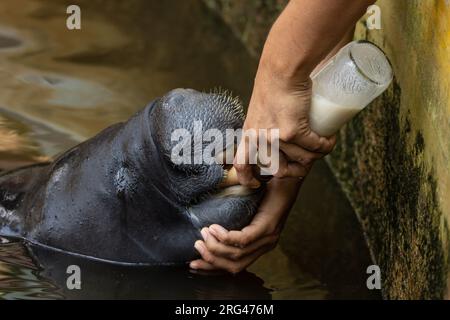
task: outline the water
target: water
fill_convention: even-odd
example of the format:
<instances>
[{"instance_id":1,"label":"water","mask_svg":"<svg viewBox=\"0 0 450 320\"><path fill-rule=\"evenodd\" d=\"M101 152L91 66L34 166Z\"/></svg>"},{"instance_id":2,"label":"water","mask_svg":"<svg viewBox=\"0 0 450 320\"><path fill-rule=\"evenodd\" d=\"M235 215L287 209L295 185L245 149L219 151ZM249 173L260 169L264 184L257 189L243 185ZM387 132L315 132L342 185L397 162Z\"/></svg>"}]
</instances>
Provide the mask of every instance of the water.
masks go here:
<instances>
[{"instance_id":1,"label":"water","mask_svg":"<svg viewBox=\"0 0 450 320\"><path fill-rule=\"evenodd\" d=\"M176 87L188 87L201 90L223 87L231 90L247 103L257 62L252 59L227 28L197 0L150 1L146 0L112 1L92 0L76 1L82 7L82 31L70 31L65 28L65 8L71 3L61 0L3 0L0 14L0 170L6 170L47 159L92 136L110 124L126 119L152 99ZM0 245L0 298L10 299L131 298L180 298L203 299L213 298L310 299L345 298L378 298L379 294L368 291L365 286L365 269L371 262L360 227L350 207L323 161L313 171L301 192L299 201L291 214L278 247L255 263L248 271L236 276L220 273L210 274L194 273L184 268L128 268L93 262L4 239ZM66 286L66 267L72 264L80 265L82 272L82 290L68 290Z\"/></svg>"}]
</instances>

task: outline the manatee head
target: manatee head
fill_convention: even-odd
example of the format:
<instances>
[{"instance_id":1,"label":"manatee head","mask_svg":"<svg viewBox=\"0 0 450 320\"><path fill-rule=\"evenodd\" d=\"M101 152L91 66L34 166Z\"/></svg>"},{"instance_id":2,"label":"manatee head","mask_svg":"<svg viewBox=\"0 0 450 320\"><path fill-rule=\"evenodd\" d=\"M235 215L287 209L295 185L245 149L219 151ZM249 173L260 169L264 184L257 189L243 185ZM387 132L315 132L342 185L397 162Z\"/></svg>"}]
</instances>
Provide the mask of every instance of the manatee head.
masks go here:
<instances>
[{"instance_id":1,"label":"manatee head","mask_svg":"<svg viewBox=\"0 0 450 320\"><path fill-rule=\"evenodd\" d=\"M201 92L191 89L176 89L171 91L157 101L152 113L153 137L156 141L164 160L169 168L168 180L171 185L171 189L176 191L180 203L186 207L194 222L200 227L214 223L218 223L226 227L233 229L241 228L249 223L256 210L264 187L255 190L240 186L221 188L220 184L226 175L228 170L232 165L233 154L238 140L239 131L242 127L245 118L244 111L239 99L232 97L229 93L219 91L208 93ZM229 154L227 159L226 155L227 149Z\"/></svg>"}]
</instances>

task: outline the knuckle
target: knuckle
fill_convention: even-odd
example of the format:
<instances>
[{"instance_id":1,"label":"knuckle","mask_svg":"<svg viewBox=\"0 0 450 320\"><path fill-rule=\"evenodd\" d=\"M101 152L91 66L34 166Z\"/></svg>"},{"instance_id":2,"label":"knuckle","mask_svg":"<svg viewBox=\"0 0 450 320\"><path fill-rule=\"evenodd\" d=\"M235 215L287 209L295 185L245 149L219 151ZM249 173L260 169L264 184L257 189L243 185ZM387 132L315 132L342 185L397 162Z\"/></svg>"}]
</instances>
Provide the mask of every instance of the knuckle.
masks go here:
<instances>
[{"instance_id":1,"label":"knuckle","mask_svg":"<svg viewBox=\"0 0 450 320\"><path fill-rule=\"evenodd\" d=\"M244 235L243 235L239 242L240 247L242 248L247 246L250 242L250 240L248 236Z\"/></svg>"},{"instance_id":2,"label":"knuckle","mask_svg":"<svg viewBox=\"0 0 450 320\"><path fill-rule=\"evenodd\" d=\"M301 121L298 125L298 132L301 134L306 136L310 134L311 132L310 126L308 122L306 121Z\"/></svg>"},{"instance_id":3,"label":"knuckle","mask_svg":"<svg viewBox=\"0 0 450 320\"><path fill-rule=\"evenodd\" d=\"M226 245L230 245L231 244L231 240L228 234L222 234L224 235L220 235L220 242L221 242Z\"/></svg>"},{"instance_id":4,"label":"knuckle","mask_svg":"<svg viewBox=\"0 0 450 320\"><path fill-rule=\"evenodd\" d=\"M278 178L282 178L287 176L288 172L288 166L286 165L281 165L281 163L278 169L278 170L274 176Z\"/></svg>"},{"instance_id":5,"label":"knuckle","mask_svg":"<svg viewBox=\"0 0 450 320\"><path fill-rule=\"evenodd\" d=\"M279 138L283 141L288 142L294 140L297 134L297 130L294 128L286 128L288 129L281 130L280 133Z\"/></svg>"},{"instance_id":6,"label":"knuckle","mask_svg":"<svg viewBox=\"0 0 450 320\"><path fill-rule=\"evenodd\" d=\"M229 272L233 274L237 274L243 270L238 266L236 265L232 265L234 266L230 266L228 269Z\"/></svg>"},{"instance_id":7,"label":"knuckle","mask_svg":"<svg viewBox=\"0 0 450 320\"><path fill-rule=\"evenodd\" d=\"M314 159L310 156L305 157L299 158L297 162L305 166L308 166L312 164L315 159Z\"/></svg>"},{"instance_id":8,"label":"knuckle","mask_svg":"<svg viewBox=\"0 0 450 320\"><path fill-rule=\"evenodd\" d=\"M213 254L217 254L219 250L219 247L217 245L213 244L207 244L207 249Z\"/></svg>"},{"instance_id":9,"label":"knuckle","mask_svg":"<svg viewBox=\"0 0 450 320\"><path fill-rule=\"evenodd\" d=\"M237 252L232 253L230 257L231 260L236 261L240 260L242 256L242 252L241 251L237 251Z\"/></svg>"},{"instance_id":10,"label":"knuckle","mask_svg":"<svg viewBox=\"0 0 450 320\"><path fill-rule=\"evenodd\" d=\"M241 163L237 161L235 161L233 166L234 166L235 169L239 172L244 172L247 167L247 165L243 163Z\"/></svg>"},{"instance_id":11,"label":"knuckle","mask_svg":"<svg viewBox=\"0 0 450 320\"><path fill-rule=\"evenodd\" d=\"M242 164L237 166L240 168L235 170L238 172L240 180L243 179L244 179L244 181L250 180L252 176L252 169L250 165Z\"/></svg>"},{"instance_id":12,"label":"knuckle","mask_svg":"<svg viewBox=\"0 0 450 320\"><path fill-rule=\"evenodd\" d=\"M328 143L327 144L326 149L326 153L330 153L334 150L336 143L330 142Z\"/></svg>"},{"instance_id":13,"label":"knuckle","mask_svg":"<svg viewBox=\"0 0 450 320\"><path fill-rule=\"evenodd\" d=\"M288 176L290 172L289 167L287 164L286 167L285 165L282 169L282 173L281 171L283 177L284 177Z\"/></svg>"},{"instance_id":14,"label":"knuckle","mask_svg":"<svg viewBox=\"0 0 450 320\"><path fill-rule=\"evenodd\" d=\"M211 264L214 264L215 260L215 257L212 255L208 253L204 255L203 258L205 261Z\"/></svg>"},{"instance_id":15,"label":"knuckle","mask_svg":"<svg viewBox=\"0 0 450 320\"><path fill-rule=\"evenodd\" d=\"M321 150L323 146L322 142L321 143L320 139L319 139L312 142L311 147L311 151L315 152L319 152Z\"/></svg>"}]
</instances>

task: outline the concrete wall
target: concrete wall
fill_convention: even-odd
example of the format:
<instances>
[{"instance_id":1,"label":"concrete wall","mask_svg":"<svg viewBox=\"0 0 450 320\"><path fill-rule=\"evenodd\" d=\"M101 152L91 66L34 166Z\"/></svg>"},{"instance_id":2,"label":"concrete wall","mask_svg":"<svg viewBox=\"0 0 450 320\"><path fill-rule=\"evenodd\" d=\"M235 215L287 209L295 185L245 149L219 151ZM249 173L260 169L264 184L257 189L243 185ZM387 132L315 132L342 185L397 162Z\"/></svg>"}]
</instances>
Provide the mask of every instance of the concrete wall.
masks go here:
<instances>
[{"instance_id":1,"label":"concrete wall","mask_svg":"<svg viewBox=\"0 0 450 320\"><path fill-rule=\"evenodd\" d=\"M384 298L438 298L449 297L448 288L449 270L450 168L450 1L440 0L380 0L382 30L367 30L364 17L357 26L354 38L370 40L384 49L393 64L395 75L394 83L383 96L378 99L339 133L339 144L327 161L347 195L361 222L374 260L382 268L383 292ZM269 27L287 1L281 0L204 0L208 7L221 16L247 47L250 53L257 59Z\"/></svg>"}]
</instances>

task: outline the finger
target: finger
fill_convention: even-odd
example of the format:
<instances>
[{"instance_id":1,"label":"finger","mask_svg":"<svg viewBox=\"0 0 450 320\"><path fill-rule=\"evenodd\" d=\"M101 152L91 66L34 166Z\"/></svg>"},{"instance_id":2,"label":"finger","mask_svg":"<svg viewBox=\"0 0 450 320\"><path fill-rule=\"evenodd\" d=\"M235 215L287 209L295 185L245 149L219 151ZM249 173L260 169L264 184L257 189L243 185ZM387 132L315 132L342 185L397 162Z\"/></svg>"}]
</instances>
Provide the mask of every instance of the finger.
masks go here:
<instances>
[{"instance_id":1,"label":"finger","mask_svg":"<svg viewBox=\"0 0 450 320\"><path fill-rule=\"evenodd\" d=\"M297 133L296 137L290 141L286 141L288 142L297 145L301 146L306 149L312 152L319 152L324 154L328 154L333 150L336 140L337 139L333 136L329 138L320 136L309 128L304 131L306 132L301 132Z\"/></svg>"},{"instance_id":2,"label":"finger","mask_svg":"<svg viewBox=\"0 0 450 320\"><path fill-rule=\"evenodd\" d=\"M303 166L295 162L289 162L283 152L280 152L279 155L278 168L273 175L274 177L281 178L293 177L300 178L304 178L307 174L309 172L310 166Z\"/></svg>"},{"instance_id":3,"label":"finger","mask_svg":"<svg viewBox=\"0 0 450 320\"><path fill-rule=\"evenodd\" d=\"M279 152L278 164L278 168L274 168L274 174L272 175L279 177L281 176L282 177L285 175L287 175L289 169L288 166L288 161L286 157L283 152Z\"/></svg>"},{"instance_id":4,"label":"finger","mask_svg":"<svg viewBox=\"0 0 450 320\"><path fill-rule=\"evenodd\" d=\"M196 259L198 260L191 261L189 265L191 269L198 270L217 270L218 268L209 263L204 260L200 259Z\"/></svg>"},{"instance_id":5,"label":"finger","mask_svg":"<svg viewBox=\"0 0 450 320\"><path fill-rule=\"evenodd\" d=\"M214 235L219 241L225 244L230 246L234 246L242 248L250 244L256 240L264 236L266 231L264 223L254 223L252 220L252 223L244 228L240 231L228 231L222 227L218 225L211 225L209 228L210 233Z\"/></svg>"},{"instance_id":6,"label":"finger","mask_svg":"<svg viewBox=\"0 0 450 320\"><path fill-rule=\"evenodd\" d=\"M294 177L302 179L303 178L308 174L311 165L307 166L304 166L296 162L288 162L288 163L274 174L274 177L281 178Z\"/></svg>"},{"instance_id":7,"label":"finger","mask_svg":"<svg viewBox=\"0 0 450 320\"><path fill-rule=\"evenodd\" d=\"M278 237L277 235L272 235L266 236L258 240L244 248L240 248L233 246L229 246L219 242L213 235L209 233L208 228L204 228L201 232L204 239L205 244L207 248L213 255L226 258L235 261L237 261L247 256L256 251L260 248L269 244L273 244L277 241Z\"/></svg>"},{"instance_id":8,"label":"finger","mask_svg":"<svg viewBox=\"0 0 450 320\"><path fill-rule=\"evenodd\" d=\"M280 141L280 148L290 161L299 163L304 166L308 166L316 160L321 158L325 155L321 153L313 152L309 151L297 145Z\"/></svg>"},{"instance_id":9,"label":"finger","mask_svg":"<svg viewBox=\"0 0 450 320\"><path fill-rule=\"evenodd\" d=\"M244 136L241 140L237 149L236 156L235 156L233 165L236 171L238 179L240 184L246 186L253 188L257 188L260 186L260 182L255 178L253 172L252 167L250 164L250 152L252 152L249 141Z\"/></svg>"},{"instance_id":10,"label":"finger","mask_svg":"<svg viewBox=\"0 0 450 320\"><path fill-rule=\"evenodd\" d=\"M202 259L210 265L217 268L226 270L234 274L238 273L243 270L260 256L274 247L274 245L272 244L262 247L250 255L244 258L239 261L233 261L225 258L214 256L206 247L203 241L199 240L195 243L195 247L200 254ZM206 267L210 266L205 265Z\"/></svg>"},{"instance_id":11,"label":"finger","mask_svg":"<svg viewBox=\"0 0 450 320\"><path fill-rule=\"evenodd\" d=\"M218 268L232 271L230 270L237 264L230 260L220 257L218 257L211 253L207 248L204 242L200 240L199 240L195 242L194 246L195 248L201 256L202 260L207 263L202 263L202 267L203 266L207 268L211 268L208 270L212 270L212 268ZM196 264L194 264L195 268Z\"/></svg>"}]
</instances>

